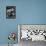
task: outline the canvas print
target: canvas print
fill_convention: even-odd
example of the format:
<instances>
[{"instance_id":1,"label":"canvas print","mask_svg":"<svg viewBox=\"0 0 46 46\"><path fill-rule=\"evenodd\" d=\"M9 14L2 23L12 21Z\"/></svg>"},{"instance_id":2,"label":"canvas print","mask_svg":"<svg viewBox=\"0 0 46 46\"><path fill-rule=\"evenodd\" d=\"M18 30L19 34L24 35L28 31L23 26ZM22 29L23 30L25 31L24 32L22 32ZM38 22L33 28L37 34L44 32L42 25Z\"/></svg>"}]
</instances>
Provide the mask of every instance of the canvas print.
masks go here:
<instances>
[{"instance_id":1,"label":"canvas print","mask_svg":"<svg viewBox=\"0 0 46 46\"><path fill-rule=\"evenodd\" d=\"M6 19L16 19L16 6L6 6Z\"/></svg>"}]
</instances>

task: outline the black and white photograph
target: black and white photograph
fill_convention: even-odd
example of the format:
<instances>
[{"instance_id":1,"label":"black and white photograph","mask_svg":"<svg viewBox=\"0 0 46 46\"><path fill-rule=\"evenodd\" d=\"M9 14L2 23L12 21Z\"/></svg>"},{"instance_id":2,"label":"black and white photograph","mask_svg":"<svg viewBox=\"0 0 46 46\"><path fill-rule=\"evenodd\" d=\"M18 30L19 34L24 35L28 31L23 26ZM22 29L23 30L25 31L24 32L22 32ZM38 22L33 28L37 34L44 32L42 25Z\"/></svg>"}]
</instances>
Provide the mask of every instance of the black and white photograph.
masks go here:
<instances>
[{"instance_id":1,"label":"black and white photograph","mask_svg":"<svg viewBox=\"0 0 46 46\"><path fill-rule=\"evenodd\" d=\"M6 19L16 19L16 6L6 6Z\"/></svg>"},{"instance_id":2,"label":"black and white photograph","mask_svg":"<svg viewBox=\"0 0 46 46\"><path fill-rule=\"evenodd\" d=\"M45 44L46 42L46 25L37 25L25 24L21 24L19 25L18 26L18 30L19 36L18 34L20 45L21 46L32 46L30 45L34 46L35 45L33 44L38 45L40 46L40 42L42 46L44 42Z\"/></svg>"}]
</instances>

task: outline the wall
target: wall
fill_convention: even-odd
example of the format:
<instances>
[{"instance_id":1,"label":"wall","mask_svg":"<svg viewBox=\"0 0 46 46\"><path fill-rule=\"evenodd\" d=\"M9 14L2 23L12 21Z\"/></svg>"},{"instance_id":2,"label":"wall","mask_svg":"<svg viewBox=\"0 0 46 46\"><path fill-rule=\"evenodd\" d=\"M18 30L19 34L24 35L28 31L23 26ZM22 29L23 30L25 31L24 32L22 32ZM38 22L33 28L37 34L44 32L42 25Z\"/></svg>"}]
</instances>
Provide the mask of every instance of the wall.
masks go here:
<instances>
[{"instance_id":1,"label":"wall","mask_svg":"<svg viewBox=\"0 0 46 46\"><path fill-rule=\"evenodd\" d=\"M3 43L8 43L8 41L7 37L10 31L11 33L11 31L14 32L12 31L17 32L18 32L17 29L17 24L46 24L46 0L0 0L0 44ZM8 5L13 5L14 6L15 4L16 8L16 19L6 19L6 6L10 6ZM17 43L17 40L16 41Z\"/></svg>"}]
</instances>

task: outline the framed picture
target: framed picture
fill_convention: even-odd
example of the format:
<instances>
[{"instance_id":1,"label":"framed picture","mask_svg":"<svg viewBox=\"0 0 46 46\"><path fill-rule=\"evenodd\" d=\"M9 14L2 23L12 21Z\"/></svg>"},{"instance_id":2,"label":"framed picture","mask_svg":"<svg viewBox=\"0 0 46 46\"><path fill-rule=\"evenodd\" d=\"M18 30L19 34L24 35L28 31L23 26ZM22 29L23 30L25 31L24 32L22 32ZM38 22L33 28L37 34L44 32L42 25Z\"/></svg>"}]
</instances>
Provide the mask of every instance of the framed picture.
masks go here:
<instances>
[{"instance_id":1,"label":"framed picture","mask_svg":"<svg viewBox=\"0 0 46 46\"><path fill-rule=\"evenodd\" d=\"M6 19L16 19L16 6L6 6Z\"/></svg>"},{"instance_id":2,"label":"framed picture","mask_svg":"<svg viewBox=\"0 0 46 46\"><path fill-rule=\"evenodd\" d=\"M20 35L19 34L20 38L19 36L20 42L21 40L25 40L38 41L46 41L46 25L35 25L37 24L33 25L34 24L30 25L32 24L21 24L19 25L18 26L18 32Z\"/></svg>"}]
</instances>

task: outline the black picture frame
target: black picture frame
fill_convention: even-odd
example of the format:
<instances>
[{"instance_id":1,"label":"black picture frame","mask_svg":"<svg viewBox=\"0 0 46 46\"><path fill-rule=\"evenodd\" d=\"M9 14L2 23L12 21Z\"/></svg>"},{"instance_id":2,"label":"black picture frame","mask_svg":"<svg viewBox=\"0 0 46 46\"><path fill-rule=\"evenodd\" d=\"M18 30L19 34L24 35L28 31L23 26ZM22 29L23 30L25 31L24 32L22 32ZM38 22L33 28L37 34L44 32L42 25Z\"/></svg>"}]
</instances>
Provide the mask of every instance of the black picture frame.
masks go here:
<instances>
[{"instance_id":1,"label":"black picture frame","mask_svg":"<svg viewBox=\"0 0 46 46\"><path fill-rule=\"evenodd\" d=\"M6 6L6 19L16 19L16 6Z\"/></svg>"}]
</instances>

